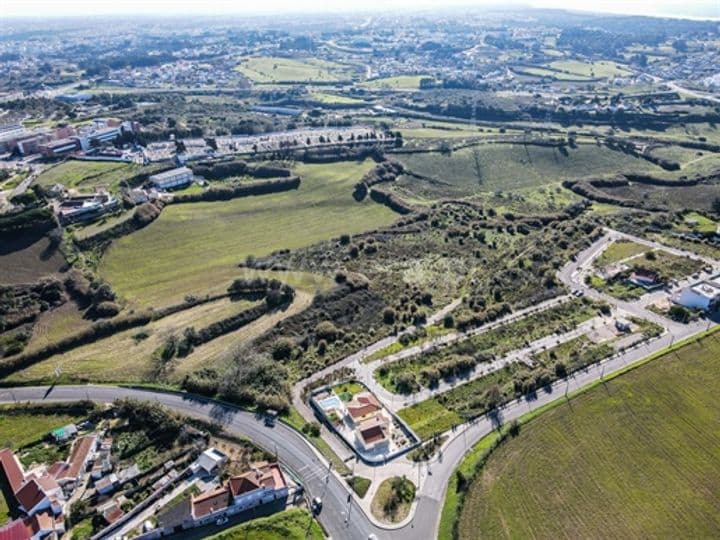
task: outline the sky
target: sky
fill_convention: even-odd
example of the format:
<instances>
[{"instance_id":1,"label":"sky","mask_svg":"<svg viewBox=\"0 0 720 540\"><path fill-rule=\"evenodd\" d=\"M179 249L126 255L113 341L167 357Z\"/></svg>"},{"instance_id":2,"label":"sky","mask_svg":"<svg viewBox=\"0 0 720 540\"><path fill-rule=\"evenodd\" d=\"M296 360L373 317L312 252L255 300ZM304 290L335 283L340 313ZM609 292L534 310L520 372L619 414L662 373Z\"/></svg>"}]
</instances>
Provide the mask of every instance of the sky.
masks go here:
<instances>
[{"instance_id":1,"label":"sky","mask_svg":"<svg viewBox=\"0 0 720 540\"><path fill-rule=\"evenodd\" d=\"M32 0L0 0L0 11L3 16L89 16L119 14L153 15L157 14L168 15L198 14L209 15L238 14L308 13L353 11L414 10L425 8L453 6L476 6L521 4L536 7L560 8L587 11L687 17L720 18L720 0L506 0L501 2L497 0L263 0L259 2L250 0Z\"/></svg>"}]
</instances>

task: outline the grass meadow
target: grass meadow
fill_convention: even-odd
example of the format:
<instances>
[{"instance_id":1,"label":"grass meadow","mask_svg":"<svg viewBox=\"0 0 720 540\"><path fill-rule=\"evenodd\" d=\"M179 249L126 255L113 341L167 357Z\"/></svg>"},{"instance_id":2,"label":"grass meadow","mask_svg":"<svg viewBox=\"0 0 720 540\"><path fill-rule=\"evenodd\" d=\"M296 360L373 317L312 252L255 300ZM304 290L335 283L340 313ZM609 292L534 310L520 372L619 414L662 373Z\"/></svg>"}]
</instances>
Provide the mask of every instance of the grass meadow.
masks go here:
<instances>
[{"instance_id":1,"label":"grass meadow","mask_svg":"<svg viewBox=\"0 0 720 540\"><path fill-rule=\"evenodd\" d=\"M43 186L51 186L57 183L63 184L66 188L74 188L86 191L91 191L97 187L102 186L114 191L121 182L144 172L152 172L168 167L157 165L146 167L133 163L106 162L69 160L43 171L38 177L36 183Z\"/></svg>"},{"instance_id":2,"label":"grass meadow","mask_svg":"<svg viewBox=\"0 0 720 540\"><path fill-rule=\"evenodd\" d=\"M352 234L390 224L398 216L386 207L368 200L357 202L352 197L352 186L375 164L370 160L363 162L347 162L328 165L298 165L295 171L303 177L299 190L220 202L203 202L168 206L157 220L144 229L116 241L108 251L100 265L100 274L109 281L120 295L133 303L145 306L159 306L181 301L185 295L203 293L213 286L225 288L232 279L244 273L236 266L250 255L263 256L276 250L299 248L346 233ZM278 277L297 287L314 291L318 284L317 278L305 274L295 273Z\"/></svg>"},{"instance_id":3,"label":"grass meadow","mask_svg":"<svg viewBox=\"0 0 720 540\"><path fill-rule=\"evenodd\" d=\"M285 540L322 540L325 536L319 524L308 511L297 508L293 508L271 516L252 520L241 524L209 537L209 540L275 540L281 538Z\"/></svg>"},{"instance_id":4,"label":"grass meadow","mask_svg":"<svg viewBox=\"0 0 720 540\"><path fill-rule=\"evenodd\" d=\"M259 57L251 57L242 59L236 69L251 80L258 83L320 82L334 82L351 79L353 74L352 70L346 66L337 63L310 58L301 60L278 57L271 57L261 56Z\"/></svg>"},{"instance_id":5,"label":"grass meadow","mask_svg":"<svg viewBox=\"0 0 720 540\"><path fill-rule=\"evenodd\" d=\"M65 353L56 355L9 376L7 380L15 382L43 381L47 382L55 376L56 369L60 371L60 380L66 381L127 382L156 381L160 374L164 374L175 366L160 361L158 352L170 336L182 337L183 330L191 326L200 329L218 320L232 316L250 307L252 303L243 301L234 302L226 298L216 301L196 306L150 323L144 327L134 328L114 334L104 339L75 348ZM185 359L177 359L176 363L183 363ZM31 342L31 347L35 349L35 344ZM205 357L206 363L211 360Z\"/></svg>"},{"instance_id":6,"label":"grass meadow","mask_svg":"<svg viewBox=\"0 0 720 540\"><path fill-rule=\"evenodd\" d=\"M601 147L582 145L575 149L569 148L567 157L555 148L516 144L484 144L476 147L463 149L448 155L437 153L425 153L402 156L401 161L413 172L431 179L426 181L404 176L398 187L410 190L427 199L450 196L467 196L482 192L518 189L549 184L569 179L593 175L618 173L623 171L650 172L661 169L646 161Z\"/></svg>"},{"instance_id":7,"label":"grass meadow","mask_svg":"<svg viewBox=\"0 0 720 540\"><path fill-rule=\"evenodd\" d=\"M720 390L720 338L717 333L664 356L578 396L542 414L523 427L519 436L508 441L492 454L487 464L469 488L459 522L460 538L709 538L720 535L720 413L716 396Z\"/></svg>"}]
</instances>

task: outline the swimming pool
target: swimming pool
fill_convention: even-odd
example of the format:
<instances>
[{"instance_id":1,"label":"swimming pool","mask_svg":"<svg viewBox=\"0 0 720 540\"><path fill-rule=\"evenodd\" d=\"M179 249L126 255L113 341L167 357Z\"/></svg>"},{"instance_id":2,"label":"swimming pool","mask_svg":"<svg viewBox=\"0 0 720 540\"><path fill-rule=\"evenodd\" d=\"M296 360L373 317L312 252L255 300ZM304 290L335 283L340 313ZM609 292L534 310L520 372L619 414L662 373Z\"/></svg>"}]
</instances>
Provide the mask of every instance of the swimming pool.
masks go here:
<instances>
[{"instance_id":1,"label":"swimming pool","mask_svg":"<svg viewBox=\"0 0 720 540\"><path fill-rule=\"evenodd\" d=\"M341 401L337 395L333 395L331 396L317 401L318 405L324 410L327 411L335 409L341 409L341 405L342 405Z\"/></svg>"}]
</instances>

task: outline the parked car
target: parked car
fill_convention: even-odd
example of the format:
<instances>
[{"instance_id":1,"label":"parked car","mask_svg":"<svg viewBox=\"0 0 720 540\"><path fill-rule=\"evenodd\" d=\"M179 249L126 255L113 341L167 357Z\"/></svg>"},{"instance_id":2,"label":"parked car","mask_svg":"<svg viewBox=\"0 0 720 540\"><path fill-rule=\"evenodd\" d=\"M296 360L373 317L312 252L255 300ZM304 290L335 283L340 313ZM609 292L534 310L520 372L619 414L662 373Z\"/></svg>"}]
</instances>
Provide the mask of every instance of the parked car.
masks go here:
<instances>
[{"instance_id":1,"label":"parked car","mask_svg":"<svg viewBox=\"0 0 720 540\"><path fill-rule=\"evenodd\" d=\"M227 524L229 520L227 516L219 516L215 522L215 523L217 526L221 526Z\"/></svg>"},{"instance_id":2,"label":"parked car","mask_svg":"<svg viewBox=\"0 0 720 540\"><path fill-rule=\"evenodd\" d=\"M311 508L314 514L318 514L321 512L322 508L322 501L320 497L315 497L314 499L313 497L311 504Z\"/></svg>"}]
</instances>

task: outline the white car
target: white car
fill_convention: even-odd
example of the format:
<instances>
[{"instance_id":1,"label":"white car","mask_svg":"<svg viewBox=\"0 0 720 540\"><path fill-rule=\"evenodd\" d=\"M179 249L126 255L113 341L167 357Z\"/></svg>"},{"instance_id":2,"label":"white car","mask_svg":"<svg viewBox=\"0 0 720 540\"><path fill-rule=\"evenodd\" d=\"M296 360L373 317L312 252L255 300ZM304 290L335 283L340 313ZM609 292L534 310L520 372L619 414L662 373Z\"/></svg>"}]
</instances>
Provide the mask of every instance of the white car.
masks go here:
<instances>
[{"instance_id":1,"label":"white car","mask_svg":"<svg viewBox=\"0 0 720 540\"><path fill-rule=\"evenodd\" d=\"M215 522L216 525L219 526L225 525L229 520L227 516L220 516Z\"/></svg>"}]
</instances>

